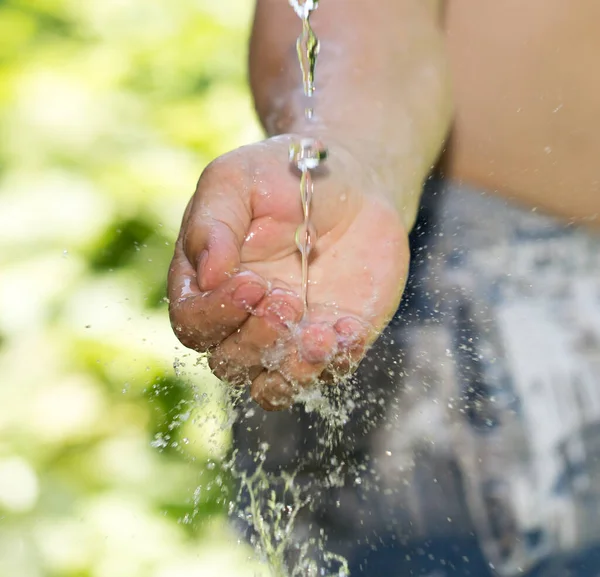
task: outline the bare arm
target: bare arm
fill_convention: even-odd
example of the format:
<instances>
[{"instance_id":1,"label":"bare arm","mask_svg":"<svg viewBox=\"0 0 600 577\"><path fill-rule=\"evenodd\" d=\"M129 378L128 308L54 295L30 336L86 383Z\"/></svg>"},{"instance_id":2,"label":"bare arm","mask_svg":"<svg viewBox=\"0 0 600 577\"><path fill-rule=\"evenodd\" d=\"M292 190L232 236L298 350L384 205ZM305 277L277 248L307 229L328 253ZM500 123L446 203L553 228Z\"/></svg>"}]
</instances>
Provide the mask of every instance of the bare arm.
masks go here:
<instances>
[{"instance_id":1,"label":"bare arm","mask_svg":"<svg viewBox=\"0 0 600 577\"><path fill-rule=\"evenodd\" d=\"M216 375L233 383L246 384L251 381L251 396L266 409L284 408L292 402L298 387L313 383L323 374L342 374L352 369L397 309L408 272L408 230L414 222L422 184L441 149L451 117L439 3L432 0L323 0L313 17L314 28L323 43L316 73L315 119L310 127L304 118L305 100L294 45L302 25L286 0L258 0L250 58L250 77L259 115L269 135L317 133L331 149L330 171L313 198L311 219L317 234L317 248L310 270L309 310L305 316L300 296L300 264L294 235L302 216L298 195L298 181L285 164L287 138L274 138L237 149L214 161L203 173L185 215L169 276L170 313L174 329L183 343L199 351L211 350L210 365Z\"/></svg>"},{"instance_id":2,"label":"bare arm","mask_svg":"<svg viewBox=\"0 0 600 577\"><path fill-rule=\"evenodd\" d=\"M329 142L341 143L369 166L391 192L407 226L411 227L415 219L421 186L440 152L451 118L450 90L441 25L441 2L437 0L379 0L376 4L354 0L322 0L310 20L322 44L316 71L315 118L309 128L303 114L308 99L304 98L294 42L301 29L300 20L285 0L258 0L250 50L250 79L258 114L268 134L319 132Z\"/></svg>"}]
</instances>

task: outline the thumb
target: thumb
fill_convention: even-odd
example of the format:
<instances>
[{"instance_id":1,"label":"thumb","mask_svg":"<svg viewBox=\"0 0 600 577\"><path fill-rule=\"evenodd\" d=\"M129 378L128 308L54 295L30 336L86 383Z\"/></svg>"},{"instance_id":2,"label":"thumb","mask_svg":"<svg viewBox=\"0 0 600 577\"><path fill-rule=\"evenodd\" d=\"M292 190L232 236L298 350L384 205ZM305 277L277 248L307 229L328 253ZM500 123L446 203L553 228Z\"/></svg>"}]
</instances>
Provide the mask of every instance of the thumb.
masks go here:
<instances>
[{"instance_id":1,"label":"thumb","mask_svg":"<svg viewBox=\"0 0 600 577\"><path fill-rule=\"evenodd\" d=\"M232 275L239 271L241 248L251 223L251 213L249 204L243 199L239 175L232 176L231 171L226 173L220 168L211 165L204 171L191 204L187 220L183 227L182 238L185 255L196 271L199 289L203 291L213 290Z\"/></svg>"}]
</instances>

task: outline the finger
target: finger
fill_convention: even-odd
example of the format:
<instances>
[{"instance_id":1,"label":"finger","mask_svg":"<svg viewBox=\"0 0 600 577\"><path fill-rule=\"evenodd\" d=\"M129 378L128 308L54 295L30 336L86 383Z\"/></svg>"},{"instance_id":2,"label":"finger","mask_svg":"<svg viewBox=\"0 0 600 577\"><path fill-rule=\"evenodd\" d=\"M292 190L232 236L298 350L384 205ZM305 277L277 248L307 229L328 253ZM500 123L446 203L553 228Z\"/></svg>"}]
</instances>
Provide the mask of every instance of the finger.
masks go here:
<instances>
[{"instance_id":1,"label":"finger","mask_svg":"<svg viewBox=\"0 0 600 577\"><path fill-rule=\"evenodd\" d=\"M345 316L336 321L334 328L337 336L338 354L346 357L353 362L359 362L365 354L369 343L374 337L376 333L372 327L358 318L351 316Z\"/></svg>"},{"instance_id":2,"label":"finger","mask_svg":"<svg viewBox=\"0 0 600 577\"><path fill-rule=\"evenodd\" d=\"M337 351L337 335L332 325L328 322L323 322L317 323L311 322L299 327L296 335L299 354L304 362L314 365L324 364L331 360Z\"/></svg>"},{"instance_id":3,"label":"finger","mask_svg":"<svg viewBox=\"0 0 600 577\"><path fill-rule=\"evenodd\" d=\"M196 279L196 273L183 252L178 245L169 273L169 297L171 322L176 334L184 345L202 352L220 342L238 329L249 316L251 311L266 294L267 284L260 276L248 271L240 273L226 280L211 292L200 292Z\"/></svg>"},{"instance_id":4,"label":"finger","mask_svg":"<svg viewBox=\"0 0 600 577\"><path fill-rule=\"evenodd\" d=\"M286 345L291 337L291 329L301 320L303 312L301 299L291 292L280 289L275 289L265 296L242 327L223 341L213 355L215 365L230 365L229 372L235 367L236 371L245 372L256 366L263 366L269 369L276 369L281 359L288 353Z\"/></svg>"},{"instance_id":5,"label":"finger","mask_svg":"<svg viewBox=\"0 0 600 577\"><path fill-rule=\"evenodd\" d=\"M339 374L346 374L355 367L364 354L371 330L367 324L354 317L348 316L338 319L333 325L327 322L309 323L299 328L295 336L296 349L288 353L279 371L267 371L260 374L252 383L251 394L254 400L267 410L283 410L289 408L300 390L317 382L329 379L335 381L339 380Z\"/></svg>"},{"instance_id":6,"label":"finger","mask_svg":"<svg viewBox=\"0 0 600 577\"><path fill-rule=\"evenodd\" d=\"M338 349L336 354L330 365L323 374L322 379L327 382L338 382L344 380L349 376L357 369L358 365L366 353L371 334L373 330L369 325L360 320L355 317L347 316L339 319L334 326L337 336Z\"/></svg>"},{"instance_id":7,"label":"finger","mask_svg":"<svg viewBox=\"0 0 600 577\"><path fill-rule=\"evenodd\" d=\"M185 254L197 273L200 290L211 290L239 270L241 247L250 227L252 218L249 201L249 193L241 167L230 160L221 159L212 163L204 171L199 181L182 237L182 244Z\"/></svg>"},{"instance_id":8,"label":"finger","mask_svg":"<svg viewBox=\"0 0 600 577\"><path fill-rule=\"evenodd\" d=\"M334 318L326 311L313 311L313 316L316 320L303 321L294 329L293 340L296 350L287 349L285 356L280 364L268 368L277 368L282 375L290 382L305 387L309 386L320 380L323 371L336 365L336 360L339 365L335 370L343 370L344 365L348 365L348 371L354 358L359 358L366 338L366 332L363 323L351 317L343 317L339 319Z\"/></svg>"},{"instance_id":9,"label":"finger","mask_svg":"<svg viewBox=\"0 0 600 577\"><path fill-rule=\"evenodd\" d=\"M289 382L279 373L275 371L274 372L264 371L253 382L251 388L251 397L264 409L268 411L276 411L288 409L292 405L294 397L298 391L297 387Z\"/></svg>"},{"instance_id":10,"label":"finger","mask_svg":"<svg viewBox=\"0 0 600 577\"><path fill-rule=\"evenodd\" d=\"M336 334L331 323L323 322L319 323L303 322L296 329L293 336L294 350L289 350L278 369L286 380L301 387L307 387L317 382L321 374L335 356L337 349L337 341Z\"/></svg>"},{"instance_id":11,"label":"finger","mask_svg":"<svg viewBox=\"0 0 600 577\"><path fill-rule=\"evenodd\" d=\"M304 387L316 382L329 384L341 382L355 371L366 350L366 344L370 333L368 325L354 317L347 316L339 319L331 326L323 322L319 328L321 332L315 339L315 326L308 334L304 334L301 341L300 355L289 362L281 371L287 378L294 379Z\"/></svg>"},{"instance_id":12,"label":"finger","mask_svg":"<svg viewBox=\"0 0 600 577\"><path fill-rule=\"evenodd\" d=\"M220 351L220 344L210 355L208 359L209 366L213 374L219 379L227 384L240 387L243 386L250 386L256 377L265 370L261 365L248 366L241 364L230 358L225 354Z\"/></svg>"}]
</instances>

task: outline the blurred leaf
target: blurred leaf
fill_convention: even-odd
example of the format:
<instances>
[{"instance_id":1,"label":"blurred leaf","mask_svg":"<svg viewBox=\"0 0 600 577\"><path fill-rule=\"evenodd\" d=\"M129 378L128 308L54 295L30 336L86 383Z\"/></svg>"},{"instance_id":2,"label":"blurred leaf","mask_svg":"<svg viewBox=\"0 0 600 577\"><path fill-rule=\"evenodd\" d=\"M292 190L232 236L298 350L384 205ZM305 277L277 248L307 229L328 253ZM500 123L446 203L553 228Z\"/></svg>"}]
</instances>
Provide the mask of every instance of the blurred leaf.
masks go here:
<instances>
[{"instance_id":1,"label":"blurred leaf","mask_svg":"<svg viewBox=\"0 0 600 577\"><path fill-rule=\"evenodd\" d=\"M224 529L231 480L220 464L231 443L223 390L194 353L179 346L169 325L165 293L167 272L182 212L203 168L215 156L260 136L246 81L246 55L252 4L244 0L0 0L0 387L0 460L20 458L34 491L6 496L24 509L0 513L0 574L24 577L146 577L150 575L258 575L246 561L250 550L236 545L237 537Z\"/></svg>"},{"instance_id":2,"label":"blurred leaf","mask_svg":"<svg viewBox=\"0 0 600 577\"><path fill-rule=\"evenodd\" d=\"M96 253L90 257L89 263L93 271L104 271L110 269L114 269L128 265L139 250L145 245L145 241L154 233L154 227L148 222L140 218L134 218L110 225L110 229L105 232L104 237L100 242L100 246Z\"/></svg>"}]
</instances>

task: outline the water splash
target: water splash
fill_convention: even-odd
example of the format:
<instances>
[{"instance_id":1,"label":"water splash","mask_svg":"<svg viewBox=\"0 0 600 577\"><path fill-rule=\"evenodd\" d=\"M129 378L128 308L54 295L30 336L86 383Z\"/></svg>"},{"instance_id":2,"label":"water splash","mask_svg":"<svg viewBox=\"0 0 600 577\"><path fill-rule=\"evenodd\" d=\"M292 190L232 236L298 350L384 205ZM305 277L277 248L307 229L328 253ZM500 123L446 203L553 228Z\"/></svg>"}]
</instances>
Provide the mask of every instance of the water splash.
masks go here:
<instances>
[{"instance_id":1,"label":"water splash","mask_svg":"<svg viewBox=\"0 0 600 577\"><path fill-rule=\"evenodd\" d=\"M235 452L226 468L238 482L239 492L230 505L230 513L236 511L243 524L252 530L251 541L260 557L267 563L274 577L348 577L350 573L346 559L328 550L325 533L303 539L299 532L299 518L305 510L313 507L312 498L306 488L297 483L295 477L282 471L277 473L263 469L269 447L264 442L252 457L256 467L252 473L236 465ZM301 256L302 296L305 316L308 309L308 273L309 257L317 241L317 233L311 222L311 205L314 191L313 174L328 157L327 147L315 138L305 137L291 143L289 150L289 163L300 172L300 195L303 219L295 233L295 242ZM318 6L318 0L288 0L302 22L302 32L295 43L302 76L302 85L305 96L310 99L315 94L315 71L320 45L310 23L310 15ZM341 403L337 398L333 402L324 395L307 393L296 400L304 404L309 412L316 411L327 425L326 444L333 443L334 431L341 435L342 428L353 408L350 402ZM240 417L237 407L242 399L232 394L229 413L235 419ZM314 112L312 106L305 106L305 119L312 121ZM330 474L329 483L338 478L335 474Z\"/></svg>"},{"instance_id":2,"label":"water splash","mask_svg":"<svg viewBox=\"0 0 600 577\"><path fill-rule=\"evenodd\" d=\"M348 462L329 459L329 449L340 442L344 427L359 400L355 397L362 391L355 387L319 389L301 391L296 401L305 405L306 411L319 417L320 442L318 447L325 469L324 477L307 479L301 470L289 472L284 469L274 470L270 465L270 446L265 442L259 442L250 449L236 449L227 454L227 433L235 423L249 431L251 426L260 427L260 422L253 418L259 410L247 397L247 389L224 383L211 383L205 378L209 371L206 355L202 355L192 362L182 356L173 363L180 378L190 386L192 397L177 404L169 415L163 431L156 434L150 445L158 451L173 450L197 463L186 447L195 440L186 436L192 431L187 427L200 427L208 455L193 493L192 508L180 520L181 524L190 525L200 522L205 514L202 508L208 498L227 507L229 515L238 521L238 528L248 537L256 555L255 559L265 564L273 577L348 577L350 573L347 559L335 552L326 531L317 531L309 521L321 506L322 489L343 487L349 477L363 477L364 470L348 468ZM158 381L151 389L153 395L164 394L164 389Z\"/></svg>"},{"instance_id":3,"label":"water splash","mask_svg":"<svg viewBox=\"0 0 600 577\"><path fill-rule=\"evenodd\" d=\"M265 471L262 466L269 448L265 442L256 456L257 468L250 474L244 471L238 471L232 466L232 471L239 481L239 492L230 506L231 511L238 509L238 516L243 524L251 528L253 532L250 540L259 556L266 562L273 577L348 577L350 574L347 560L341 556L327 550L324 540L324 535L309 537L299 540L295 533L297 520L303 509L312 507L312 498L296 481L294 475L283 472L277 474ZM320 550L321 560L314 559L310 551ZM245 502L246 506L240 509L240 504Z\"/></svg>"}]
</instances>

